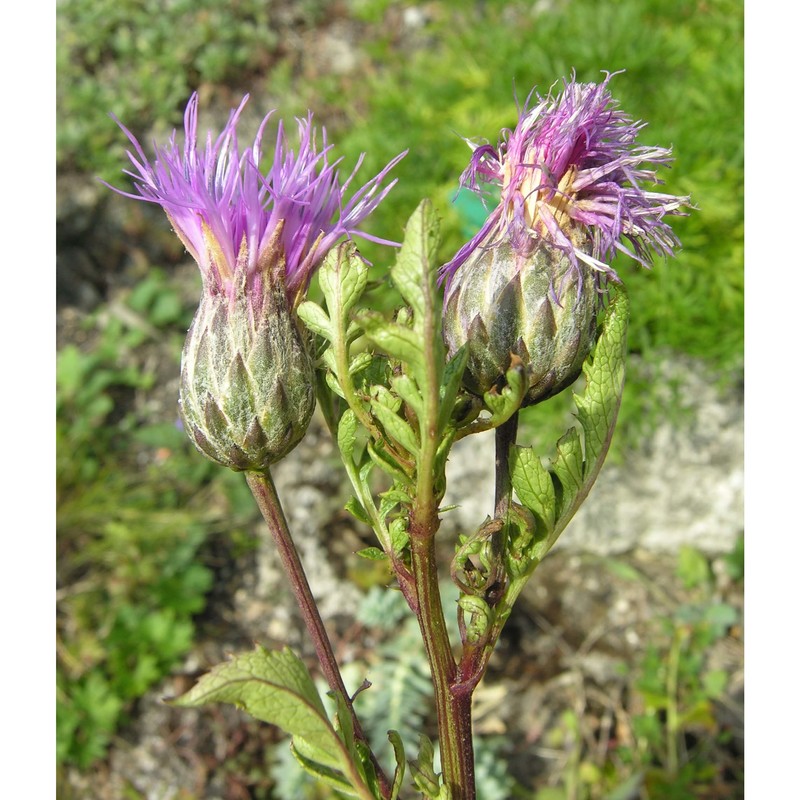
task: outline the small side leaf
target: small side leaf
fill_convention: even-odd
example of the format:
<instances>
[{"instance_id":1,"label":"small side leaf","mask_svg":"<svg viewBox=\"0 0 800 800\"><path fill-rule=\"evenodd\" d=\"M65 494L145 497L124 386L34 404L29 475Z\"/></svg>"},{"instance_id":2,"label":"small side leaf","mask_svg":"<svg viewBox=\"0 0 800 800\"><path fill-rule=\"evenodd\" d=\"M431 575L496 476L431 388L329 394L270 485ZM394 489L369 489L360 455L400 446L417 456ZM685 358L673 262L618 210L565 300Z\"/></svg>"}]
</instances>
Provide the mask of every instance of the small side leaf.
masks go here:
<instances>
[{"instance_id":1,"label":"small side leaf","mask_svg":"<svg viewBox=\"0 0 800 800\"><path fill-rule=\"evenodd\" d=\"M344 508L356 519L367 525L371 525L372 522L362 504L356 497L351 496L345 505Z\"/></svg>"},{"instance_id":2,"label":"small side leaf","mask_svg":"<svg viewBox=\"0 0 800 800\"><path fill-rule=\"evenodd\" d=\"M555 491L552 480L547 469L542 465L541 461L532 448L526 448L514 445L511 450L510 457L510 468L512 485L521 503L541 520L549 532L553 527L555 520L556 502Z\"/></svg>"},{"instance_id":3,"label":"small side leaf","mask_svg":"<svg viewBox=\"0 0 800 800\"><path fill-rule=\"evenodd\" d=\"M558 440L556 456L553 461L550 468L558 482L557 491L558 495L557 512L558 518L571 506L582 484L583 476L583 457L580 437L576 428L572 427Z\"/></svg>"},{"instance_id":4,"label":"small side leaf","mask_svg":"<svg viewBox=\"0 0 800 800\"><path fill-rule=\"evenodd\" d=\"M305 324L309 329L322 336L327 340L331 341L333 337L333 332L330 319L325 311L316 303L309 301L304 301L297 307L297 315Z\"/></svg>"},{"instance_id":5,"label":"small side leaf","mask_svg":"<svg viewBox=\"0 0 800 800\"><path fill-rule=\"evenodd\" d=\"M412 480L390 454L386 452L385 447L382 442L368 442L367 447L371 460L381 469L400 484L409 487L414 485Z\"/></svg>"},{"instance_id":6,"label":"small side leaf","mask_svg":"<svg viewBox=\"0 0 800 800\"><path fill-rule=\"evenodd\" d=\"M431 741L426 735L421 735L418 759L414 761L409 761L409 766L414 786L419 791L427 798L436 798L440 797L441 784L440 775L435 772L433 764L434 758L434 749Z\"/></svg>"},{"instance_id":7,"label":"small side leaf","mask_svg":"<svg viewBox=\"0 0 800 800\"><path fill-rule=\"evenodd\" d=\"M364 548L356 552L357 555L368 560L377 561L382 561L387 559L388 557L384 551L379 548L371 545L370 547Z\"/></svg>"},{"instance_id":8,"label":"small side leaf","mask_svg":"<svg viewBox=\"0 0 800 800\"><path fill-rule=\"evenodd\" d=\"M439 242L439 221L429 200L423 200L408 220L404 241L397 255L397 261L391 272L391 277L404 299L411 307L414 313L415 324L421 324L425 317L429 312L435 296L435 268L433 267Z\"/></svg>"},{"instance_id":9,"label":"small side leaf","mask_svg":"<svg viewBox=\"0 0 800 800\"><path fill-rule=\"evenodd\" d=\"M491 391L483 395L484 403L492 415L491 421L492 427L497 427L506 421L519 409L527 391L528 385L525 370L520 359L512 354L512 360L510 368L506 373L506 385L500 393Z\"/></svg>"},{"instance_id":10,"label":"small side leaf","mask_svg":"<svg viewBox=\"0 0 800 800\"><path fill-rule=\"evenodd\" d=\"M468 359L469 351L466 343L456 353L446 364L442 376L442 386L440 390L439 427L442 431L449 420L456 402L461 384L462 378Z\"/></svg>"},{"instance_id":11,"label":"small side leaf","mask_svg":"<svg viewBox=\"0 0 800 800\"><path fill-rule=\"evenodd\" d=\"M380 314L374 313L359 315L358 322L363 328L367 339L386 354L408 364L416 376L424 373L425 362L422 342L418 334L410 328L391 322L386 321Z\"/></svg>"},{"instance_id":12,"label":"small side leaf","mask_svg":"<svg viewBox=\"0 0 800 800\"><path fill-rule=\"evenodd\" d=\"M375 357L371 352L361 352L352 359L349 365L349 371L351 375L353 375L371 366Z\"/></svg>"},{"instance_id":13,"label":"small side leaf","mask_svg":"<svg viewBox=\"0 0 800 800\"><path fill-rule=\"evenodd\" d=\"M343 459L348 462L352 462L356 435L358 424L355 414L350 408L344 411L339 422L337 433L338 446Z\"/></svg>"},{"instance_id":14,"label":"small side leaf","mask_svg":"<svg viewBox=\"0 0 800 800\"><path fill-rule=\"evenodd\" d=\"M391 384L393 389L402 400L407 403L419 418L423 412L423 400L416 382L408 375L403 374L392 377Z\"/></svg>"},{"instance_id":15,"label":"small side leaf","mask_svg":"<svg viewBox=\"0 0 800 800\"><path fill-rule=\"evenodd\" d=\"M419 451L419 445L416 434L409 424L399 416L390 408L379 400L375 399L371 403L372 412L381 424L388 437L401 446L412 455L417 455Z\"/></svg>"},{"instance_id":16,"label":"small side leaf","mask_svg":"<svg viewBox=\"0 0 800 800\"><path fill-rule=\"evenodd\" d=\"M402 785L406 767L406 759L404 747L402 740L399 734L396 730L388 730L388 738L393 748L394 753L397 766L394 773L390 800L398 800Z\"/></svg>"},{"instance_id":17,"label":"small side leaf","mask_svg":"<svg viewBox=\"0 0 800 800\"><path fill-rule=\"evenodd\" d=\"M319 271L319 281L329 309L336 308L343 318L358 300L366 287L368 275L368 266L358 254L354 242L345 242L330 252L326 257Z\"/></svg>"}]
</instances>

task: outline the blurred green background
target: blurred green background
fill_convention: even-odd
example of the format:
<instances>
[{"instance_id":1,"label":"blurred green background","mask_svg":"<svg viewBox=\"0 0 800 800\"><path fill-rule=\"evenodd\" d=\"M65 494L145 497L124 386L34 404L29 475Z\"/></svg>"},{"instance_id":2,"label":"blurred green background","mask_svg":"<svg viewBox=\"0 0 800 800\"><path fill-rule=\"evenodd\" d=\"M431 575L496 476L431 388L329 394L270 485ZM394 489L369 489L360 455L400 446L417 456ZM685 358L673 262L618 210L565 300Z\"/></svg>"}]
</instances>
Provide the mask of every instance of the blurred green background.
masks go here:
<instances>
[{"instance_id":1,"label":"blurred green background","mask_svg":"<svg viewBox=\"0 0 800 800\"><path fill-rule=\"evenodd\" d=\"M159 210L111 195L95 177L127 189L125 138L107 114L113 111L145 145L182 124L182 111L192 90L201 92L201 128L218 127L246 91L252 95L244 126L254 129L267 109L278 108L284 120L313 109L317 122L325 125L347 172L365 151L364 180L404 148L411 151L394 172L400 181L369 223L371 233L399 240L403 224L422 197L430 197L444 219L443 262L475 230L474 206L451 202L470 152L460 137L497 139L500 128L516 123L515 92L522 101L535 84L543 91L574 69L579 81L599 81L605 71L624 70L610 86L625 112L648 123L640 141L674 147L675 166L664 174L666 192L690 195L698 210L675 224L683 252L648 271L619 259L614 266L630 288L633 312L629 343L634 359L620 425L621 446L633 447L660 418L681 418L645 376L647 365L689 355L713 382L731 385L743 380L743 4L734 0L578 0L542 2L437 0L421 3L378 0L63 0L57 5L59 253L58 458L58 754L60 763L86 769L104 757L116 729L128 718L136 698L166 675L189 651L215 578L211 555L247 547L253 508L240 481L200 459L175 424L179 353L200 284ZM384 249L365 243L379 279L388 262Z\"/></svg>"}]
</instances>

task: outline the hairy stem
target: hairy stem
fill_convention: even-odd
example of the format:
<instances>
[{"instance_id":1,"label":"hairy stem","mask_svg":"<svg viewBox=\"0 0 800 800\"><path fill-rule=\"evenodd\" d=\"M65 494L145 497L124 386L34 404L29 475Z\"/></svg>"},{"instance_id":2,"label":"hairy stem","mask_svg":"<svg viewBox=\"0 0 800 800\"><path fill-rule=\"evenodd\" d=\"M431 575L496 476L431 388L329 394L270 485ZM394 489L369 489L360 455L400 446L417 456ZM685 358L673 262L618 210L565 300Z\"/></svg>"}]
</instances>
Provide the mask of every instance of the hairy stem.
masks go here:
<instances>
[{"instance_id":1,"label":"hairy stem","mask_svg":"<svg viewBox=\"0 0 800 800\"><path fill-rule=\"evenodd\" d=\"M343 681L330 640L321 618L298 553L291 536L285 516L270 473L247 472L246 476L247 482L271 533L300 610L304 622L313 642L323 673L332 691L341 693L351 716L356 739L369 748L366 737L362 729ZM391 792L391 785L370 749L370 757L378 777L383 797L388 798Z\"/></svg>"}]
</instances>

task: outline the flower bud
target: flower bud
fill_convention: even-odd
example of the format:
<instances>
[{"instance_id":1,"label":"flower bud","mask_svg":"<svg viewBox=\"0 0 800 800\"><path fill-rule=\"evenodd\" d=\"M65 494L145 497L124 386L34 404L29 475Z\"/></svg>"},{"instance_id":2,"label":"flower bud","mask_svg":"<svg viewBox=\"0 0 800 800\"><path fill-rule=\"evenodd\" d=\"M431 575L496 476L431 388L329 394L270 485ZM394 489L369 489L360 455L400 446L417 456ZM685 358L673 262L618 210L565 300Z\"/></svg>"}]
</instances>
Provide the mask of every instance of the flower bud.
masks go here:
<instances>
[{"instance_id":1,"label":"flower bud","mask_svg":"<svg viewBox=\"0 0 800 800\"><path fill-rule=\"evenodd\" d=\"M182 355L180 405L186 431L198 450L217 463L238 470L263 471L291 451L305 434L314 409L314 368L301 334L288 307L284 290L277 284L266 295L268 307L255 316L247 302L230 302L227 296L205 292L188 334Z\"/></svg>"},{"instance_id":2,"label":"flower bud","mask_svg":"<svg viewBox=\"0 0 800 800\"><path fill-rule=\"evenodd\" d=\"M595 342L597 313L600 307L600 297L595 287L595 276L589 266L577 271L563 252L546 246L539 247L528 257L519 256L508 242L486 249L476 249L462 265L449 287L444 309L443 330L445 341L451 356L464 344L468 344L469 356L463 384L472 392L482 396L494 387L501 388L513 354L520 359L526 371L528 388L523 405L527 406L548 398L570 385L580 374L583 362Z\"/></svg>"}]
</instances>

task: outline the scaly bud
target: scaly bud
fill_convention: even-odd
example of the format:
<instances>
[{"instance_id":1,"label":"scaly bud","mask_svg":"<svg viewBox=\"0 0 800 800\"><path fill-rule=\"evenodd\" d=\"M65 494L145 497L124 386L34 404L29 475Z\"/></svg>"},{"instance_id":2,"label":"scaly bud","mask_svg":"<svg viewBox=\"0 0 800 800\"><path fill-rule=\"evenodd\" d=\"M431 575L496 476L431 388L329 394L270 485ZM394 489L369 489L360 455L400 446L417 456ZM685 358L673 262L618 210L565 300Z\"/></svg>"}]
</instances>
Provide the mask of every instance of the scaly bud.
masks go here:
<instances>
[{"instance_id":1,"label":"scaly bud","mask_svg":"<svg viewBox=\"0 0 800 800\"><path fill-rule=\"evenodd\" d=\"M204 293L184 345L181 367L180 407L187 434L198 449L215 462L236 470L262 471L285 456L305 434L315 406L314 367L282 286L276 283L263 286L260 307L253 308L253 295L246 295L244 285L237 286L233 299L221 294Z\"/></svg>"},{"instance_id":2,"label":"scaly bud","mask_svg":"<svg viewBox=\"0 0 800 800\"><path fill-rule=\"evenodd\" d=\"M460 268L450 287L443 322L444 339L451 354L469 342L470 357L464 379L465 386L480 397L496 387L511 365L512 355L519 358L526 371L528 388L523 405L530 405L556 394L571 384L580 373L583 362L594 344L600 296L594 289L584 292L581 281L594 282L595 278L590 269L582 265L577 275L565 254L550 247L539 247L522 266L510 243L504 243L490 249L474 251Z\"/></svg>"}]
</instances>

